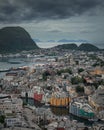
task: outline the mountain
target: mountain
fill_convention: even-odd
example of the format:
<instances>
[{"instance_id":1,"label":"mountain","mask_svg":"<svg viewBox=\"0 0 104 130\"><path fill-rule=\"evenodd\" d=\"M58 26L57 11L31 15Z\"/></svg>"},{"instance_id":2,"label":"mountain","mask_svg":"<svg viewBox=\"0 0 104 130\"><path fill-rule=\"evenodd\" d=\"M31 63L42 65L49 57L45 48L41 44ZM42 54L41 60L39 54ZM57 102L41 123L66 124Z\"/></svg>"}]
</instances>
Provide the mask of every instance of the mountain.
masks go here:
<instances>
[{"instance_id":1,"label":"mountain","mask_svg":"<svg viewBox=\"0 0 104 130\"><path fill-rule=\"evenodd\" d=\"M27 31L21 27L5 27L1 29L0 30L0 53L16 52L22 51L25 50L31 50L40 48L36 45L36 44L31 38Z\"/></svg>"},{"instance_id":2,"label":"mountain","mask_svg":"<svg viewBox=\"0 0 104 130\"><path fill-rule=\"evenodd\" d=\"M49 40L46 42L55 42L55 40Z\"/></svg>"},{"instance_id":3,"label":"mountain","mask_svg":"<svg viewBox=\"0 0 104 130\"><path fill-rule=\"evenodd\" d=\"M73 42L71 43L76 42L85 42L86 44L87 40L80 39L78 40L72 40L62 39L57 42Z\"/></svg>"},{"instance_id":4,"label":"mountain","mask_svg":"<svg viewBox=\"0 0 104 130\"><path fill-rule=\"evenodd\" d=\"M78 48L78 50L83 51L96 51L101 50L99 48L91 44L87 43L82 43Z\"/></svg>"},{"instance_id":5,"label":"mountain","mask_svg":"<svg viewBox=\"0 0 104 130\"><path fill-rule=\"evenodd\" d=\"M66 39L62 39L57 42L67 42L71 41Z\"/></svg>"},{"instance_id":6,"label":"mountain","mask_svg":"<svg viewBox=\"0 0 104 130\"><path fill-rule=\"evenodd\" d=\"M75 50L79 47L75 44L73 43L71 44L64 44L56 46L57 48L62 49L66 49Z\"/></svg>"},{"instance_id":7,"label":"mountain","mask_svg":"<svg viewBox=\"0 0 104 130\"><path fill-rule=\"evenodd\" d=\"M79 47L75 44L73 43L71 44L65 44L56 46L56 48L63 49L77 50L82 51L96 51L101 50L99 48L91 44L87 43L82 43Z\"/></svg>"}]
</instances>

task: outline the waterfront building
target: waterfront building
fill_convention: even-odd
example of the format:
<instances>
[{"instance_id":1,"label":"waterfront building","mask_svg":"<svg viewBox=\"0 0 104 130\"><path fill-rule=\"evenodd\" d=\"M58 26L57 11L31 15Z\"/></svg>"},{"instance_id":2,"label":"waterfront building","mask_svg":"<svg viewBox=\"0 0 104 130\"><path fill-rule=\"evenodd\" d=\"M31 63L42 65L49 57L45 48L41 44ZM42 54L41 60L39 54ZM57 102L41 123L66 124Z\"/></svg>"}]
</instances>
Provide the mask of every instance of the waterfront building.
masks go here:
<instances>
[{"instance_id":1,"label":"waterfront building","mask_svg":"<svg viewBox=\"0 0 104 130\"><path fill-rule=\"evenodd\" d=\"M70 95L65 92L59 91L61 92L57 91L53 93L51 98L50 99L50 104L51 106L60 107L67 107L71 100L72 99L68 96Z\"/></svg>"},{"instance_id":2,"label":"waterfront building","mask_svg":"<svg viewBox=\"0 0 104 130\"><path fill-rule=\"evenodd\" d=\"M32 89L27 92L26 91L22 92L21 91L21 96L24 97L26 97L26 92L28 96L28 98L32 98L37 101L41 102L43 98L44 92L42 88L38 86L34 86Z\"/></svg>"},{"instance_id":3,"label":"waterfront building","mask_svg":"<svg viewBox=\"0 0 104 130\"><path fill-rule=\"evenodd\" d=\"M69 106L69 113L70 113L76 116L87 119L94 119L95 117L95 115L93 111L91 106L88 104L84 102L76 101L72 101Z\"/></svg>"}]
</instances>

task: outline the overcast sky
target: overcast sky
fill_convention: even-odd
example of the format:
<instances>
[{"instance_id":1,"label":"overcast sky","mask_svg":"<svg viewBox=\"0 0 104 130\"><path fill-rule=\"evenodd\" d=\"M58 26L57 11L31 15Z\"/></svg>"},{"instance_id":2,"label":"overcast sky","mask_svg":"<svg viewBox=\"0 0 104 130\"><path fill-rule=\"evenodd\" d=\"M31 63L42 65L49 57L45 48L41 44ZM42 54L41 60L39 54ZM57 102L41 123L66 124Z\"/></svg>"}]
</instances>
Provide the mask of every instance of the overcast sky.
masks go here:
<instances>
[{"instance_id":1,"label":"overcast sky","mask_svg":"<svg viewBox=\"0 0 104 130\"><path fill-rule=\"evenodd\" d=\"M81 39L86 40L91 43L99 45L99 46L104 44L104 0L0 0L0 28L7 26L20 26L25 28L30 34L33 39L39 39L43 41L64 39L77 40Z\"/></svg>"}]
</instances>

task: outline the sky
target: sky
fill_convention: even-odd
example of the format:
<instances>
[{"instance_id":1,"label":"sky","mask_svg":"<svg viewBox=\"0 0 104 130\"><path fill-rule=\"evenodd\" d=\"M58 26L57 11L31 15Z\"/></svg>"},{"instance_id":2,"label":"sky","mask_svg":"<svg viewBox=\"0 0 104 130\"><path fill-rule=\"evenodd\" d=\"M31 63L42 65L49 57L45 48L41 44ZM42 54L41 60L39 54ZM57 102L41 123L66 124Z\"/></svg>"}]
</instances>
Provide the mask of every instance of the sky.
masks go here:
<instances>
[{"instance_id":1,"label":"sky","mask_svg":"<svg viewBox=\"0 0 104 130\"><path fill-rule=\"evenodd\" d=\"M48 45L44 43L49 40L53 40L57 41L61 39L78 40L84 40L88 41L88 42L96 45L101 48L103 47L104 49L104 0L0 0L0 28L2 28L8 26L20 26L26 29L29 33L33 39L39 39L44 42L42 46L46 46Z\"/></svg>"}]
</instances>

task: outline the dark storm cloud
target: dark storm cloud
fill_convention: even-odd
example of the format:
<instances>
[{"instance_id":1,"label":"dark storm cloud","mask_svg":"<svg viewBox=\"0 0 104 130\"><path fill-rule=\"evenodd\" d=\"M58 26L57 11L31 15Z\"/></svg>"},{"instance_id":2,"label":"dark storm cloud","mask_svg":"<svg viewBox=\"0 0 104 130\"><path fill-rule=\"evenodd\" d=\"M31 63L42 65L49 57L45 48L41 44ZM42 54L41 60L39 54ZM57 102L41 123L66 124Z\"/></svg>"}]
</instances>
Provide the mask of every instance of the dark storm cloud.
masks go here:
<instances>
[{"instance_id":1,"label":"dark storm cloud","mask_svg":"<svg viewBox=\"0 0 104 130\"><path fill-rule=\"evenodd\" d=\"M55 19L68 18L72 16L80 15L86 12L89 12L98 7L100 10L100 7L102 11L103 7L102 7L104 4L103 0L0 0L0 22L7 23L15 22L28 21L33 20L50 19Z\"/></svg>"}]
</instances>

